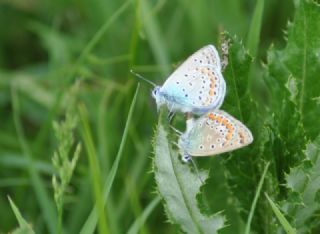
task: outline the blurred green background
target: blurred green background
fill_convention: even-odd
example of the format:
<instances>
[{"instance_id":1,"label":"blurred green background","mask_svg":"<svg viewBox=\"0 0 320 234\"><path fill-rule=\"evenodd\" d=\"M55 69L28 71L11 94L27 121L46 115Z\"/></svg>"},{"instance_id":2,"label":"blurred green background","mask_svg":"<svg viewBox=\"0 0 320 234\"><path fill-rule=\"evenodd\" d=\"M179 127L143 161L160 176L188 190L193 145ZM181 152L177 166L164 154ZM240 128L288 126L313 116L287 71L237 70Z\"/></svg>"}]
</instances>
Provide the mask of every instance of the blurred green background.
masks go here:
<instances>
[{"instance_id":1,"label":"blurred green background","mask_svg":"<svg viewBox=\"0 0 320 234\"><path fill-rule=\"evenodd\" d=\"M103 181L109 172L118 150L130 106L137 82L129 72L131 68L158 84L162 84L171 71L189 55L201 47L209 43L217 45L220 31L227 30L231 35L236 34L240 40L246 41L256 2L252 0L201 0L197 1L177 0L142 0L138 1L102 0L55 1L25 0L1 0L0 5L0 105L1 109L0 132L0 233L6 233L19 226L8 202L7 195L11 197L27 221L32 224L37 233L49 233L38 196L36 196L32 168L44 184L50 202L55 209L51 179L54 169L50 160L57 146L52 126L53 121L63 119L68 102L68 98L73 95L70 90L76 80L80 81L77 97L85 106L89 114L90 126L98 157ZM132 224L156 196L154 178L151 172L152 136L157 117L155 104L150 95L150 85L143 83L140 88L123 155L107 205L107 215L110 233L126 233ZM65 199L65 210L63 225L67 233L78 233L92 208L94 201L86 153L83 149ZM266 50L271 44L281 47L284 43L284 32L287 22L293 17L293 2L288 0L265 0L259 46L257 53L255 75L259 83L259 62L265 60ZM178 233L177 227L167 223L163 208L159 202L142 228L141 233ZM16 98L20 108L13 108L12 96ZM80 134L76 131L76 140L80 141ZM21 122L22 130L17 123Z\"/></svg>"}]
</instances>

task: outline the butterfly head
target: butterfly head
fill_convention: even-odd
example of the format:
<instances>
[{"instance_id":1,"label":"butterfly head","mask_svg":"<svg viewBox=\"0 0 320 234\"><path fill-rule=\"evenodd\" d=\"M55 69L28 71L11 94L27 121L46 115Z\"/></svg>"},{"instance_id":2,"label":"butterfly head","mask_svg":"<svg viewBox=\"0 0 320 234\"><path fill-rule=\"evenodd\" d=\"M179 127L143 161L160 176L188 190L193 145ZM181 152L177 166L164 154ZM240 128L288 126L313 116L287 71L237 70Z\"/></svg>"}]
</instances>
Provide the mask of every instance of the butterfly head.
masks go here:
<instances>
[{"instance_id":1,"label":"butterfly head","mask_svg":"<svg viewBox=\"0 0 320 234\"><path fill-rule=\"evenodd\" d=\"M182 156L181 158L183 162L187 163L191 161L191 157L187 152L187 140L185 134L184 134L182 135L181 135L178 141L178 145L180 152L181 156Z\"/></svg>"},{"instance_id":2,"label":"butterfly head","mask_svg":"<svg viewBox=\"0 0 320 234\"><path fill-rule=\"evenodd\" d=\"M159 109L160 106L164 104L165 104L165 98L163 96L160 91L161 86L155 86L155 87L152 92L152 95L153 97L156 101L158 109Z\"/></svg>"},{"instance_id":3,"label":"butterfly head","mask_svg":"<svg viewBox=\"0 0 320 234\"><path fill-rule=\"evenodd\" d=\"M185 163L187 163L191 162L192 159L191 156L185 153L182 157L181 160Z\"/></svg>"}]
</instances>

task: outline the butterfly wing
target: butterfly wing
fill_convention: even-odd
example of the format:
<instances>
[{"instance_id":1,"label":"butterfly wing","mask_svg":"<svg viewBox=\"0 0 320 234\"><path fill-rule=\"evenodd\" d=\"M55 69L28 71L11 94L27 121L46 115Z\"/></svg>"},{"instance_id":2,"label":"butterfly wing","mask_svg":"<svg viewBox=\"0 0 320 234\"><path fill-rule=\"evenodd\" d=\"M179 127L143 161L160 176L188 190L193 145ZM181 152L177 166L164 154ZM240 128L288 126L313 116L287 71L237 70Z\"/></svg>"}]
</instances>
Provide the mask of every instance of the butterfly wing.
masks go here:
<instances>
[{"instance_id":1,"label":"butterfly wing","mask_svg":"<svg viewBox=\"0 0 320 234\"><path fill-rule=\"evenodd\" d=\"M253 141L253 137L249 129L243 124L227 113L221 110L217 110L209 113L195 122L193 127L190 131L188 135L188 141L189 143L186 149L187 153L193 156L207 156L219 154L241 148L249 144Z\"/></svg>"},{"instance_id":2,"label":"butterfly wing","mask_svg":"<svg viewBox=\"0 0 320 234\"><path fill-rule=\"evenodd\" d=\"M189 107L190 111L202 113L212 109L215 109L220 107L224 99L226 86L221 71L220 59L217 51L213 45L208 45L199 50L192 55L170 75L159 91L171 101L179 105Z\"/></svg>"}]
</instances>

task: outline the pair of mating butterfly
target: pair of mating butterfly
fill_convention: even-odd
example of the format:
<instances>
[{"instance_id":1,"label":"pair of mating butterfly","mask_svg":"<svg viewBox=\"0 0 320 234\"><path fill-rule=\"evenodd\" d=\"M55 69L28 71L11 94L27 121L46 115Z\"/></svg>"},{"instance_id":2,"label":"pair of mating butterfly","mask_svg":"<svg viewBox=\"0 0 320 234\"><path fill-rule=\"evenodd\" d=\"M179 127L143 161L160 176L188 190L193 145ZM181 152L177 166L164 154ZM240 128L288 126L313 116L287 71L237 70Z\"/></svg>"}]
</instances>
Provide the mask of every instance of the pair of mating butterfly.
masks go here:
<instances>
[{"instance_id":1,"label":"pair of mating butterfly","mask_svg":"<svg viewBox=\"0 0 320 234\"><path fill-rule=\"evenodd\" d=\"M251 143L253 139L251 132L245 125L224 111L219 109L223 102L226 91L226 84L222 74L222 65L217 50L213 45L209 45L202 48L189 57L188 59L173 72L162 86L156 86L152 92L152 96L155 98L158 108L162 105L167 105L170 113L174 113L178 111L200 115L198 119L191 118L187 119L186 130L183 134L176 130L180 137L178 142L178 146L181 152L182 160L186 162L190 161L192 156L207 156L214 155L234 150L245 146Z\"/></svg>"}]
</instances>

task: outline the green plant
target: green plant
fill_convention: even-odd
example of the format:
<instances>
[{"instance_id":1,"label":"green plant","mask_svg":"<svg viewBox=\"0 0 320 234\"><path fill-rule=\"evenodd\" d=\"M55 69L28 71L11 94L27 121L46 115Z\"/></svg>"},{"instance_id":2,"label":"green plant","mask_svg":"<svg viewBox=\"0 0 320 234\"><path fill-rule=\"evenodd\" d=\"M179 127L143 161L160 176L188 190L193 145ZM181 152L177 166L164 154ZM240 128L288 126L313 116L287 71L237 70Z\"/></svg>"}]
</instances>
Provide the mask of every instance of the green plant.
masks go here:
<instances>
[{"instance_id":1,"label":"green plant","mask_svg":"<svg viewBox=\"0 0 320 234\"><path fill-rule=\"evenodd\" d=\"M28 224L22 216L19 210L14 203L10 198L9 196L8 198L9 202L12 209L19 224L19 228L15 229L12 233L17 234L34 234L34 232L31 226L31 225Z\"/></svg>"},{"instance_id":2,"label":"green plant","mask_svg":"<svg viewBox=\"0 0 320 234\"><path fill-rule=\"evenodd\" d=\"M256 101L255 94L250 86L250 75L252 71L252 59L237 37L230 37L231 45L229 55L229 64L224 74L227 84L227 95L222 108L238 118L252 130L255 139L252 145L224 156L212 160L222 160L229 191L233 194L234 205L240 210L240 214L245 221L249 217L246 227L246 234L252 230L259 233L274 233L281 230L274 216L275 207L270 198L265 199L259 195L262 187L261 180L258 191L256 189L264 167L263 177L265 181L262 191L266 192L281 204L281 211L287 218L292 226L296 228L298 233L305 233L310 232L312 227L319 227L319 222L316 217L319 211L319 205L317 196L320 186L317 181L317 161L319 149L318 140L314 139L319 133L319 118L315 117L320 109L318 101L320 83L316 76L320 70L319 58L320 40L320 7L317 3L310 1L299 1L296 5L296 12L294 20L289 26L287 44L283 50L270 49L268 53L268 59L262 71L267 88L263 91L269 94L269 101L263 106ZM180 212L171 205L176 203L185 201L184 197L176 198L169 192L170 184L161 185L170 181L164 171L173 169L171 180L179 179L180 191L191 191L190 186L198 192L187 193L192 197L186 200L196 201L196 194L200 192L197 176L188 176L188 166L182 166L176 158L178 153L174 151L168 143L175 140L169 140L165 145L163 138L170 134L163 127L164 122L159 122L156 134L155 147L155 172L159 190L163 198L169 220L181 226L182 230L188 233L213 233L223 227L222 223L209 230L199 228L195 229L185 227L186 222L191 225L191 221L185 221L176 217ZM284 222L284 216L280 217L279 209L276 214L285 230L293 234L293 229L289 224ZM212 197L212 193L219 192L212 188L209 181L204 187L208 187L206 197ZM192 208L190 217L196 216L197 212ZM266 161L270 167L265 167ZM185 169L174 169L182 167Z\"/></svg>"},{"instance_id":3,"label":"green plant","mask_svg":"<svg viewBox=\"0 0 320 234\"><path fill-rule=\"evenodd\" d=\"M74 136L74 130L76 129L78 122L78 118L75 111L75 107L76 99L75 95L77 87L74 87L71 91L71 96L67 104L68 108L66 112L65 120L61 121L60 123L54 122L53 126L57 140L57 149L54 153L52 158L52 162L57 172L57 175L53 175L52 179L52 183L54 192L54 198L56 203L58 214L58 233L62 233L62 225L65 194L72 177L74 171L81 151L81 144L77 143L73 152L73 148L75 143Z\"/></svg>"},{"instance_id":4,"label":"green plant","mask_svg":"<svg viewBox=\"0 0 320 234\"><path fill-rule=\"evenodd\" d=\"M319 233L319 113L319 10L319 0L264 0L218 1L161 0L63 1L3 1L0 6L0 233L7 233L24 224L23 231L39 233L134 233L149 234L191 232L211 233L215 230L221 234L245 233ZM218 38L221 31L226 31L226 38L230 40L229 65L223 74L227 83L227 94L222 108L244 123L252 130L255 140L250 146L220 156L194 159L205 185L200 182L193 166L181 163L176 146L177 138L168 127L165 110L161 110L159 119L147 83L136 89L136 79L130 76L130 68L160 85L189 54L207 44L213 44L219 49ZM65 119L71 124L63 130L67 136L58 141L52 126L54 121L63 127ZM178 129L184 129L185 118L178 113L173 123ZM75 104L69 102L75 82L79 80ZM79 141L83 147L76 164L72 160ZM59 166L55 167L52 161L53 152L59 153ZM74 135L74 144L70 145L70 135ZM22 221L17 206L27 222ZM53 175L58 183L52 186ZM60 149L68 141L69 146ZM60 208L55 210L56 200ZM69 148L68 161L65 156ZM8 202L8 195L14 202Z\"/></svg>"}]
</instances>

